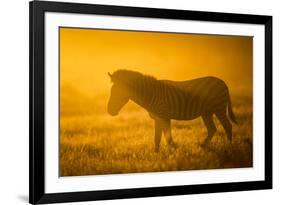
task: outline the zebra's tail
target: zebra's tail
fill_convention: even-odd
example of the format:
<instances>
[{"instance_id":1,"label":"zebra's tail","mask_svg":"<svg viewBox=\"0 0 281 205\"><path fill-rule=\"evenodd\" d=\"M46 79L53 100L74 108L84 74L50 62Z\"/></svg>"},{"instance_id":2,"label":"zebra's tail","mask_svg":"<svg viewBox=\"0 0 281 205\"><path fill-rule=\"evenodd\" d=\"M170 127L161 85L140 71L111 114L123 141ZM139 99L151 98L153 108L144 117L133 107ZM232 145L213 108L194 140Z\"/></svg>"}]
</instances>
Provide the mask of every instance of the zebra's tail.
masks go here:
<instances>
[{"instance_id":1,"label":"zebra's tail","mask_svg":"<svg viewBox=\"0 0 281 205\"><path fill-rule=\"evenodd\" d=\"M232 105L230 96L228 93L228 112L229 116L233 123L234 122L236 125L237 123L237 121L232 109Z\"/></svg>"}]
</instances>

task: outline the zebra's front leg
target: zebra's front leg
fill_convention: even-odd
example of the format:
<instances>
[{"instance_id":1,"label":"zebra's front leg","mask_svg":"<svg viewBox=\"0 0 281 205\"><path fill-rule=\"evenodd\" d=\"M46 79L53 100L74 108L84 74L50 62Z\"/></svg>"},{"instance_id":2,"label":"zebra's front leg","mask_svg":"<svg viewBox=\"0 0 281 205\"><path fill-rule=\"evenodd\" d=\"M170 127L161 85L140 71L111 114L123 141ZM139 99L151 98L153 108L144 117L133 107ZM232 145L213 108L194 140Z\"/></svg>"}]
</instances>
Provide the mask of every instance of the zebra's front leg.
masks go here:
<instances>
[{"instance_id":1,"label":"zebra's front leg","mask_svg":"<svg viewBox=\"0 0 281 205\"><path fill-rule=\"evenodd\" d=\"M161 139L162 133L162 123L158 120L155 119L155 134L154 138L155 146L155 152L159 152L159 147Z\"/></svg>"},{"instance_id":2,"label":"zebra's front leg","mask_svg":"<svg viewBox=\"0 0 281 205\"><path fill-rule=\"evenodd\" d=\"M166 138L168 146L171 148L175 149L177 147L173 140L171 130L171 120L169 119L167 120L163 120L163 128L164 134Z\"/></svg>"}]
</instances>

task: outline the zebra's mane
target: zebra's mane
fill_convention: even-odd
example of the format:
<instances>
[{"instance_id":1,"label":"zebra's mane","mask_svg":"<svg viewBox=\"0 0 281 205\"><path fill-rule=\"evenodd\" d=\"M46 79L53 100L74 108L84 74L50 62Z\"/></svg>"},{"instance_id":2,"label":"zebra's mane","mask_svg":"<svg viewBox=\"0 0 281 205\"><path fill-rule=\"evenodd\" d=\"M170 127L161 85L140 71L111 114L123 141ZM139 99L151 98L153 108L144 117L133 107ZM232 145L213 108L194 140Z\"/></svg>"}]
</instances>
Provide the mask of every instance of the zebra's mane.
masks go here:
<instances>
[{"instance_id":1,"label":"zebra's mane","mask_svg":"<svg viewBox=\"0 0 281 205\"><path fill-rule=\"evenodd\" d=\"M117 70L112 74L112 78L111 78L113 83L118 82L120 82L126 85L127 86L131 87L137 84L146 82L152 83L156 83L158 82L156 78L152 76L143 74L139 72L128 70Z\"/></svg>"}]
</instances>

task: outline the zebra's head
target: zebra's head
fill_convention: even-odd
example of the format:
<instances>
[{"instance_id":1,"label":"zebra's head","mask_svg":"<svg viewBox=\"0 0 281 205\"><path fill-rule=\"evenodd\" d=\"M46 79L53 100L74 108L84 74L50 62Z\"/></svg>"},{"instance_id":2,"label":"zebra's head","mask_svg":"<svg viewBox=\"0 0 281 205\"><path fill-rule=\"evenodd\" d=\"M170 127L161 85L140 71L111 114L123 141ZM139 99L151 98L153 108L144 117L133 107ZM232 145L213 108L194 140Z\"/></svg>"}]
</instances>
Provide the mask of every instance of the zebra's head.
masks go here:
<instances>
[{"instance_id":1,"label":"zebra's head","mask_svg":"<svg viewBox=\"0 0 281 205\"><path fill-rule=\"evenodd\" d=\"M117 115L121 109L129 100L129 93L127 87L119 78L118 80L114 74L112 74L108 73L109 76L113 84L111 88L110 98L108 104L108 113L113 116Z\"/></svg>"}]
</instances>

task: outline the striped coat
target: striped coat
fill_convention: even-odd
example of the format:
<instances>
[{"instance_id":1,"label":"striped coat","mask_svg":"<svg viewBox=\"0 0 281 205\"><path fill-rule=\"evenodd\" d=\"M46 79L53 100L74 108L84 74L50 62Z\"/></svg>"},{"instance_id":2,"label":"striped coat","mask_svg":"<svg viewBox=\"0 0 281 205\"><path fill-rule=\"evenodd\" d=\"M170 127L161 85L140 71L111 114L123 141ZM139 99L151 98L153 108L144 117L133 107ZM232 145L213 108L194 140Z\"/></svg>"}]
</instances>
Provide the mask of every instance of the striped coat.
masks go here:
<instances>
[{"instance_id":1,"label":"striped coat","mask_svg":"<svg viewBox=\"0 0 281 205\"><path fill-rule=\"evenodd\" d=\"M155 150L158 151L162 132L166 135L168 141L172 148L175 146L171 134L170 119L181 120L191 120L201 116L209 134L203 144L205 146L208 144L216 131L215 125L213 121L213 114L216 115L223 126L230 141L232 140L232 125L230 122L229 117L233 122L237 123L232 110L231 102L228 87L221 79L214 77L205 77L184 81L158 80L156 78L132 71L124 70L118 70L110 76L113 83L113 86L111 90L111 96L108 105L108 112L113 115L119 112L129 99L134 101L149 112L151 117L155 120ZM227 116L228 111L229 118Z\"/></svg>"}]
</instances>

